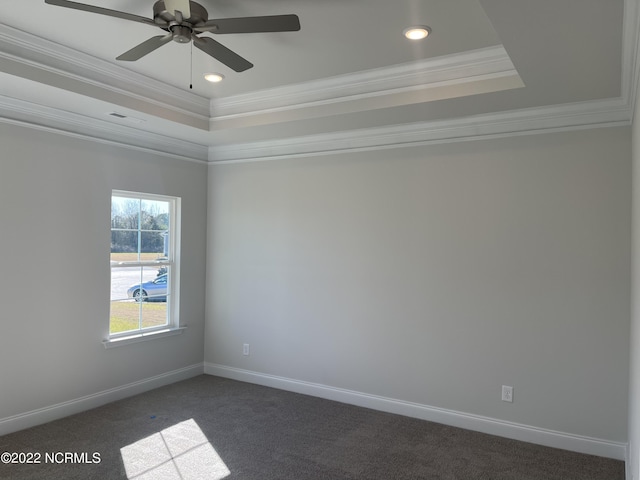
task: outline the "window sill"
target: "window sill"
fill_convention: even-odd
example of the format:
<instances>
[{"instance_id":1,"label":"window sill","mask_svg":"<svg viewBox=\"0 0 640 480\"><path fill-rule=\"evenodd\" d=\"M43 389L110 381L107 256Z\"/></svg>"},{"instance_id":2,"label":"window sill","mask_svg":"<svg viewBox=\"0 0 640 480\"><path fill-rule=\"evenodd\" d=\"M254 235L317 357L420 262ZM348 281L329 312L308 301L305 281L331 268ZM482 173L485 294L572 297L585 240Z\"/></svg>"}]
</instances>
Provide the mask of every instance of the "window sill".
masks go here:
<instances>
[{"instance_id":1,"label":"window sill","mask_svg":"<svg viewBox=\"0 0 640 480\"><path fill-rule=\"evenodd\" d=\"M182 334L186 327L178 327L176 328L170 328L144 333L137 333L132 335L119 337L111 339L105 340L102 342L105 348L107 349L146 341L156 339Z\"/></svg>"}]
</instances>

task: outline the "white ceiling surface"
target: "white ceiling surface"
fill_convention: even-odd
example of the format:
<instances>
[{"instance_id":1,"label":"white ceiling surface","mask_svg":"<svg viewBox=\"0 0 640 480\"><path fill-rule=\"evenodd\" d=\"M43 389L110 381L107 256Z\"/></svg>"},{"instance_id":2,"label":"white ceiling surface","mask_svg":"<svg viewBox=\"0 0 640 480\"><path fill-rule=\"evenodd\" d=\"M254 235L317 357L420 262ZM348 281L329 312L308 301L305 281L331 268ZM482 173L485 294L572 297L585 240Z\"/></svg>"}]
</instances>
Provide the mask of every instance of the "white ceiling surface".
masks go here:
<instances>
[{"instance_id":1,"label":"white ceiling surface","mask_svg":"<svg viewBox=\"0 0 640 480\"><path fill-rule=\"evenodd\" d=\"M188 44L169 43L136 62L116 62L115 57L162 31L144 24L48 5L42 0L5 1L0 24L0 117L45 125L57 123L70 131L108 125L114 135L127 130L132 138L143 131L176 141L177 146L211 147L441 121L537 107L598 101L623 97L623 38L637 38L622 29L637 28L635 23L624 20L637 0L298 0L200 0L212 18L296 13L300 18L300 32L219 35L214 38L255 64L253 68L238 74ZM87 0L82 2L151 18L154 0ZM407 41L401 30L417 23L431 26L433 35L420 42ZM221 84L210 84L201 77L211 70L226 75ZM113 119L108 112L128 114L141 122ZM105 71L104 80L95 74Z\"/></svg>"}]
</instances>

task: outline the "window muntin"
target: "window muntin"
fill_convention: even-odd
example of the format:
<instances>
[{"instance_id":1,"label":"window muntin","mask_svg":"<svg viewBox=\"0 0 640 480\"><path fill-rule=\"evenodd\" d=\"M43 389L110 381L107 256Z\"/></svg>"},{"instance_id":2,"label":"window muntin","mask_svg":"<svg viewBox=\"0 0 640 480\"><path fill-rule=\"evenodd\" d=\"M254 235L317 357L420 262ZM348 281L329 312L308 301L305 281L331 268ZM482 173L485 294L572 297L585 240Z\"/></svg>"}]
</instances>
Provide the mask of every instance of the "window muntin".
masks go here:
<instances>
[{"instance_id":1,"label":"window muntin","mask_svg":"<svg viewBox=\"0 0 640 480\"><path fill-rule=\"evenodd\" d=\"M177 317L174 313L177 269L175 255L177 235L177 223L178 198L119 191L114 191L112 195L111 210L111 300L109 333L111 338L168 329L177 326Z\"/></svg>"}]
</instances>

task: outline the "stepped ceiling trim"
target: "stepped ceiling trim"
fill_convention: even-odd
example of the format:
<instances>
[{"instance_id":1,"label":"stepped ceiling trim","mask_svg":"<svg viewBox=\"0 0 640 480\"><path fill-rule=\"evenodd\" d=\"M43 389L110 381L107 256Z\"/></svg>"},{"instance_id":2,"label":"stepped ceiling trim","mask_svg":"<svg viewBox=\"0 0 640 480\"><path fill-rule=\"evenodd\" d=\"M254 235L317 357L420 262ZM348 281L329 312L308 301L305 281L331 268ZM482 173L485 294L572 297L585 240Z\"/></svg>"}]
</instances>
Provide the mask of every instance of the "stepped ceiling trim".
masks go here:
<instances>
[{"instance_id":1,"label":"stepped ceiling trim","mask_svg":"<svg viewBox=\"0 0 640 480\"><path fill-rule=\"evenodd\" d=\"M209 103L208 99L137 73L117 65L0 23L0 71L67 90L197 128L208 130L209 110Z\"/></svg>"},{"instance_id":2,"label":"stepped ceiling trim","mask_svg":"<svg viewBox=\"0 0 640 480\"><path fill-rule=\"evenodd\" d=\"M417 90L435 85L442 85L472 81L479 79L513 77L519 78L514 66L502 44L473 51L427 59L415 62L342 75L303 83L268 89L217 99L211 101L212 119L216 120L253 115L259 113L300 108L311 105L333 104L350 100L382 96L394 93Z\"/></svg>"},{"instance_id":3,"label":"stepped ceiling trim","mask_svg":"<svg viewBox=\"0 0 640 480\"><path fill-rule=\"evenodd\" d=\"M76 137L109 142L162 154L166 154L186 160L201 162L206 162L208 157L208 150L207 146L197 144L133 128L129 126L116 124L73 113L4 96L0 96L0 122L15 124L37 129L55 132Z\"/></svg>"},{"instance_id":4,"label":"stepped ceiling trim","mask_svg":"<svg viewBox=\"0 0 640 480\"><path fill-rule=\"evenodd\" d=\"M395 66L209 101L190 92L169 85L0 23L0 71L139 110L161 118L207 130L210 123L256 117L268 113L315 108L410 92L422 83L441 88L443 84L478 80L486 76L490 81L503 80L517 74L502 45L460 54L433 59L415 64ZM532 108L428 122L395 125L260 142L225 145L205 145L156 134L127 125L121 125L13 98L0 96L0 121L158 152L193 161L216 163L244 162L413 145L589 128L631 125L640 67L637 56L640 24L639 0L625 0L621 97L580 103Z\"/></svg>"},{"instance_id":5,"label":"stepped ceiling trim","mask_svg":"<svg viewBox=\"0 0 640 480\"><path fill-rule=\"evenodd\" d=\"M631 125L631 112L628 104L620 98L598 101L524 109L430 122L424 122L301 137L289 139L209 147L209 163L231 163L282 159L296 156L303 157L404 146L411 146L486 138L491 138L582 129Z\"/></svg>"}]
</instances>

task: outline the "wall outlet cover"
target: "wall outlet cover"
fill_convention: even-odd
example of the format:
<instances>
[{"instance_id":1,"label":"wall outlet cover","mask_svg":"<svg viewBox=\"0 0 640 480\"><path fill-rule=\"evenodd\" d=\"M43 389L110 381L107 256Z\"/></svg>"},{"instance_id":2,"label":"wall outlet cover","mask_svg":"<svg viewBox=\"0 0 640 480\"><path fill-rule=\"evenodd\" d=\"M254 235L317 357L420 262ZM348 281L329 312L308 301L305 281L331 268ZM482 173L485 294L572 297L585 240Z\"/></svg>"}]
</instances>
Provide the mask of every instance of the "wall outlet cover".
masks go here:
<instances>
[{"instance_id":1,"label":"wall outlet cover","mask_svg":"<svg viewBox=\"0 0 640 480\"><path fill-rule=\"evenodd\" d=\"M511 386L503 385L502 388L502 401L509 402L513 402L513 387Z\"/></svg>"}]
</instances>

